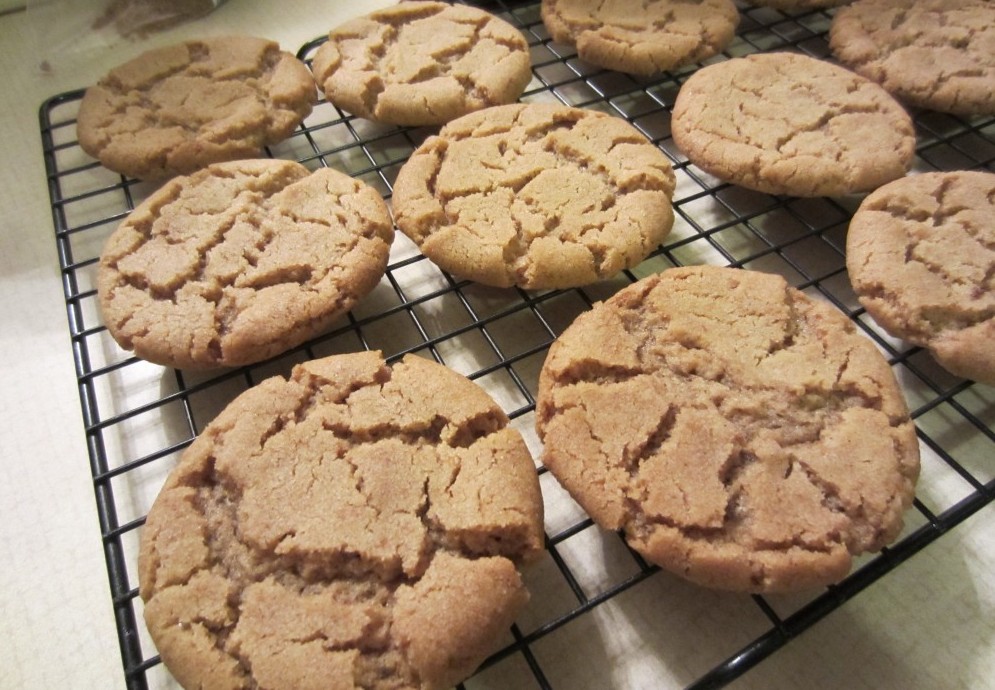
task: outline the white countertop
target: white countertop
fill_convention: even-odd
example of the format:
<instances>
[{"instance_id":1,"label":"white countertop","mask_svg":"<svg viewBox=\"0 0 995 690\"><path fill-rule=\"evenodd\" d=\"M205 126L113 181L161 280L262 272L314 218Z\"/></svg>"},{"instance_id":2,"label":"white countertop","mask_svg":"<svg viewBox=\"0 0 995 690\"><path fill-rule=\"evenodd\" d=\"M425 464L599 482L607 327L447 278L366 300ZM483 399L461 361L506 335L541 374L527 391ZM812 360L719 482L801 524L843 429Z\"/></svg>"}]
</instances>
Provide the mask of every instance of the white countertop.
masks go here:
<instances>
[{"instance_id":1,"label":"white countertop","mask_svg":"<svg viewBox=\"0 0 995 690\"><path fill-rule=\"evenodd\" d=\"M0 401L0 511L0 688L124 688L124 684L74 372L39 133L38 108L46 97L91 84L110 67L151 46L173 42L189 35L241 32L268 36L292 52L346 18L392 2L374 1L297 0L286 3L232 0L212 15L137 43L120 43L112 49L82 56L41 53L47 37L35 35L26 12L0 15L0 74L4 96L0 101L0 247L0 356L4 373ZM739 687L877 687L972 688L995 686L995 508L990 505L740 679ZM624 617L625 607L603 606L591 614L591 625L611 627L604 653L620 671L610 675L617 687L659 687L660 669L654 665L626 665L629 649L647 645L647 635L668 636L656 622ZM53 71L44 73L39 65L45 58Z\"/></svg>"},{"instance_id":2,"label":"white countertop","mask_svg":"<svg viewBox=\"0 0 995 690\"><path fill-rule=\"evenodd\" d=\"M275 39L290 53L349 17L389 4L394 0L295 0L291 2L231 0L209 16L137 42L121 42L110 49L79 55L46 51L46 32L37 35L25 11L0 16L0 124L0 247L0 353L4 383L0 397L0 511L0 687L5 689L110 688L125 687L112 611L73 364L39 132L38 107L50 96L90 85L114 65L156 45L164 45L196 34L247 33ZM55 71L45 74L39 65L44 58Z\"/></svg>"}]
</instances>

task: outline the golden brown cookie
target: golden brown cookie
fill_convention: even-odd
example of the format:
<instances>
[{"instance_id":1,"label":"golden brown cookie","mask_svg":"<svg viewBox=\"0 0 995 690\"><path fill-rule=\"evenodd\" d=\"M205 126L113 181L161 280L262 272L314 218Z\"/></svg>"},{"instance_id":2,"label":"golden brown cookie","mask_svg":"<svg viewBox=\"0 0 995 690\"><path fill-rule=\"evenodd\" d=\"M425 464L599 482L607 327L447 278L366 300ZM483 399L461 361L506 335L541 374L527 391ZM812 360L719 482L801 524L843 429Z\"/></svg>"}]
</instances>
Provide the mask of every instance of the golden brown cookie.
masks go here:
<instances>
[{"instance_id":1,"label":"golden brown cookie","mask_svg":"<svg viewBox=\"0 0 995 690\"><path fill-rule=\"evenodd\" d=\"M830 30L830 49L839 60L861 74L880 84L900 100L912 106L965 115L995 115L995 4L989 0L859 0L835 13Z\"/></svg>"},{"instance_id":2,"label":"golden brown cookie","mask_svg":"<svg viewBox=\"0 0 995 690\"><path fill-rule=\"evenodd\" d=\"M883 186L865 199L852 218L847 235L847 265L851 283L869 314L891 335L928 348L941 365L958 375L995 385L995 174L981 171L956 171L913 175Z\"/></svg>"},{"instance_id":3,"label":"golden brown cookie","mask_svg":"<svg viewBox=\"0 0 995 690\"><path fill-rule=\"evenodd\" d=\"M406 2L350 21L331 31L327 42L319 48L312 63L315 79L329 101L342 109L361 117L384 123L413 126L442 124L464 114L489 106L515 102L531 80L531 64L527 44L522 34L508 23L481 9L438 2Z\"/></svg>"},{"instance_id":4,"label":"golden brown cookie","mask_svg":"<svg viewBox=\"0 0 995 690\"><path fill-rule=\"evenodd\" d=\"M733 38L739 21L739 13L732 0L623 0L607 3L602 0L541 0L541 15L545 26L555 41L576 46L580 58L600 67L637 75L653 75L687 63L705 59L723 50Z\"/></svg>"},{"instance_id":5,"label":"golden brown cookie","mask_svg":"<svg viewBox=\"0 0 995 690\"><path fill-rule=\"evenodd\" d=\"M261 159L216 164L192 175L174 178L139 205L110 237L102 250L98 272L98 297L105 324L118 345L149 361L179 368L202 368L243 365L275 356L324 330L377 284L385 271L393 232L389 211L379 193L364 183L325 167L313 173L297 162Z\"/></svg>"},{"instance_id":6,"label":"golden brown cookie","mask_svg":"<svg viewBox=\"0 0 995 690\"><path fill-rule=\"evenodd\" d=\"M465 678L483 660L529 597L516 567L540 554L543 545L542 506L535 466L520 434L507 426L508 418L481 388L444 366L410 355L391 369L376 352L317 359L295 367L290 378L273 377L240 395L203 432L184 453L152 507L140 537L139 578L146 623L165 665L184 687L269 690L447 688Z\"/></svg>"},{"instance_id":7,"label":"golden brown cookie","mask_svg":"<svg viewBox=\"0 0 995 690\"><path fill-rule=\"evenodd\" d=\"M751 55L714 64L697 71L683 84L676 99L672 123L674 141L694 164L723 180L765 193L799 196L833 196L868 191L905 174L915 154L915 134L911 118L885 90L869 80L830 63L798 54L780 52Z\"/></svg>"},{"instance_id":8,"label":"golden brown cookie","mask_svg":"<svg viewBox=\"0 0 995 690\"><path fill-rule=\"evenodd\" d=\"M394 187L393 204L397 225L435 264L457 276L494 286L517 286L527 289L572 287L592 283L638 263L663 240L673 224L672 196L676 180L668 157L626 121L594 111L549 104L515 104L491 108L456 119L418 147L400 170Z\"/></svg>"},{"instance_id":9,"label":"golden brown cookie","mask_svg":"<svg viewBox=\"0 0 995 690\"><path fill-rule=\"evenodd\" d=\"M536 427L545 446L543 463L602 528L623 531L628 543L650 561L698 584L730 590L761 592L796 590L839 581L849 572L853 555L882 548L900 533L904 510L911 504L919 463L916 435L905 402L885 359L842 313L789 287L780 276L729 268L699 266L667 270L631 285L577 318L555 342L540 374Z\"/></svg>"},{"instance_id":10,"label":"golden brown cookie","mask_svg":"<svg viewBox=\"0 0 995 690\"><path fill-rule=\"evenodd\" d=\"M98 84L86 90L79 109L77 131L81 147L111 170L139 178L161 178L192 172L212 163L260 156L264 147L286 139L311 111L317 95L308 67L271 41L243 35L202 39L151 50L111 70Z\"/></svg>"}]
</instances>

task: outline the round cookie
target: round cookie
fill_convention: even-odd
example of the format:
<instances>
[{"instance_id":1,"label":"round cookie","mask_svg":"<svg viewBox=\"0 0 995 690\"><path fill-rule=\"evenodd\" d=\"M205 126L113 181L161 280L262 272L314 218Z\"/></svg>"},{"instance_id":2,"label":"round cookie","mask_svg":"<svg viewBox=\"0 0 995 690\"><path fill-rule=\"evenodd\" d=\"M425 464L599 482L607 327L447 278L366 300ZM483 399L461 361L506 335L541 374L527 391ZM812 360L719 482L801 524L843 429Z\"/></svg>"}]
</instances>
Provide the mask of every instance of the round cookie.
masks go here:
<instances>
[{"instance_id":1,"label":"round cookie","mask_svg":"<svg viewBox=\"0 0 995 690\"><path fill-rule=\"evenodd\" d=\"M995 4L989 0L859 0L835 13L830 30L830 49L839 60L861 74L877 82L907 105L963 115L995 115Z\"/></svg>"},{"instance_id":2,"label":"round cookie","mask_svg":"<svg viewBox=\"0 0 995 690\"><path fill-rule=\"evenodd\" d=\"M995 174L978 170L915 174L884 186L865 198L850 222L847 239L847 268L853 288L870 315L891 335L928 348L938 362L950 372L995 386L995 193Z\"/></svg>"},{"instance_id":3,"label":"round cookie","mask_svg":"<svg viewBox=\"0 0 995 690\"><path fill-rule=\"evenodd\" d=\"M699 70L681 86L672 115L673 140L695 165L723 180L761 192L804 197L841 195L869 191L906 173L915 153L915 134L911 118L893 98L878 85L843 68L804 55L782 52L755 54L718 63Z\"/></svg>"},{"instance_id":4,"label":"round cookie","mask_svg":"<svg viewBox=\"0 0 995 690\"><path fill-rule=\"evenodd\" d=\"M508 418L481 388L444 366L410 355L391 369L375 351L329 357L296 366L289 378L269 378L236 398L186 450L153 505L142 531L138 563L145 622L165 665L185 688L265 688L269 690L447 688L465 678L483 661L529 597L516 566L537 557L543 547L542 504L535 467L520 434L507 426Z\"/></svg>"},{"instance_id":5,"label":"round cookie","mask_svg":"<svg viewBox=\"0 0 995 690\"><path fill-rule=\"evenodd\" d=\"M780 276L729 268L699 266L667 270L631 285L577 318L553 344L540 376L536 424L545 447L543 463L602 528L623 531L628 543L650 561L693 582L714 588L756 592L790 591L832 583L848 574L854 554L880 549L900 533L904 511L911 503L919 466L917 437L904 400L885 359L842 313L789 287Z\"/></svg>"},{"instance_id":6,"label":"round cookie","mask_svg":"<svg viewBox=\"0 0 995 690\"><path fill-rule=\"evenodd\" d=\"M112 171L139 178L160 178L190 173L212 163L260 156L264 147L286 139L311 111L317 95L308 67L271 41L254 37L230 36L202 39L151 50L115 68L85 92L78 114L77 129L80 146Z\"/></svg>"},{"instance_id":7,"label":"round cookie","mask_svg":"<svg viewBox=\"0 0 995 690\"><path fill-rule=\"evenodd\" d=\"M190 369L244 365L274 356L321 332L376 286L386 269L393 228L388 208L376 189L334 170L323 168L311 173L297 162L261 159L218 163L191 175L174 178L139 205L109 237L101 254L98 270L98 297L105 324L117 344L142 358L163 365Z\"/></svg>"},{"instance_id":8,"label":"round cookie","mask_svg":"<svg viewBox=\"0 0 995 690\"><path fill-rule=\"evenodd\" d=\"M531 63L527 44L522 34L508 23L481 9L438 2L405 2L350 21L331 31L327 42L320 47L311 63L315 79L331 103L357 116L384 123L413 126L442 124L464 114L490 106L515 102L531 80Z\"/></svg>"},{"instance_id":9,"label":"round cookie","mask_svg":"<svg viewBox=\"0 0 995 690\"><path fill-rule=\"evenodd\" d=\"M599 112L549 104L514 104L491 108L456 119L416 149L400 170L394 186L393 205L397 227L415 242L430 260L453 275L493 286L518 286L525 289L565 288L593 283L639 263L663 240L673 224L672 196L676 182L669 159L637 130L623 120Z\"/></svg>"},{"instance_id":10,"label":"round cookie","mask_svg":"<svg viewBox=\"0 0 995 690\"><path fill-rule=\"evenodd\" d=\"M608 3L598 0L541 0L541 18L554 41L576 46L580 58L594 65L631 74L649 76L715 55L726 47L734 37L740 14L732 0L704 0L697 2L682 0L624 0Z\"/></svg>"}]
</instances>

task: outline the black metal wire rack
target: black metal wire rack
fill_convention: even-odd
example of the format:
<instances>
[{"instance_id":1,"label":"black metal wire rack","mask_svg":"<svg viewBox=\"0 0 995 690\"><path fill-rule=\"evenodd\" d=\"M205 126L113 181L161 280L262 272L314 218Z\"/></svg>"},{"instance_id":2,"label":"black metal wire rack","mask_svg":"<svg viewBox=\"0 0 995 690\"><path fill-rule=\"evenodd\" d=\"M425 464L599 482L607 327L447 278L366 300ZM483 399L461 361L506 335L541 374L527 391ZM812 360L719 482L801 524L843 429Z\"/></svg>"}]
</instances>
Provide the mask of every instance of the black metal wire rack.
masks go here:
<instances>
[{"instance_id":1,"label":"black metal wire rack","mask_svg":"<svg viewBox=\"0 0 995 690\"><path fill-rule=\"evenodd\" d=\"M630 121L672 159L677 179L675 228L663 246L639 266L614 279L581 289L537 292L488 288L442 274L400 235L394 245L387 273L376 290L326 334L276 359L249 367L206 374L174 371L135 359L115 346L102 325L95 297L96 262L104 239L153 186L112 174L84 154L76 141L75 118L82 90L55 96L41 105L40 122L54 225L90 463L126 683L132 689L173 687L143 626L136 570L138 533L157 490L182 451L226 403L248 387L305 359L360 349L380 349L391 360L411 351L435 358L479 383L499 401L538 457L540 447L533 428L538 373L549 345L575 316L636 279L674 265L713 263L781 273L794 285L837 306L859 325L889 359L912 408L922 447L923 473L906 529L893 546L863 558L845 581L799 600L757 596L732 599L693 589L642 561L617 535L599 531L540 465L538 470L546 507L547 557L525 575L533 598L499 650L464 687L564 688L606 686L597 672L568 651L578 636L564 633L628 593L651 586L664 607L662 592L702 602L665 611L675 631L701 630L700 653L674 672L675 685L718 687L738 677L995 499L995 391L950 376L920 349L886 336L865 314L848 285L843 250L846 228L858 199L772 197L719 182L688 162L670 137L670 111L679 88L699 64L648 80L597 69L577 59L574 50L550 41L536 3L491 2L486 7L519 28L529 41L534 75L522 101L552 101L603 111ZM389 200L396 171L431 130L383 126L349 116L322 101L292 138L268 151L270 155L342 170L373 185ZM913 113L918 135L917 170L995 169L995 117L967 119L927 111ZM742 4L737 39L710 63L759 51L789 50L831 60L826 40L832 11L786 13ZM691 623L703 610L723 605L725 619ZM302 47L297 55L309 61L320 39Z\"/></svg>"}]
</instances>

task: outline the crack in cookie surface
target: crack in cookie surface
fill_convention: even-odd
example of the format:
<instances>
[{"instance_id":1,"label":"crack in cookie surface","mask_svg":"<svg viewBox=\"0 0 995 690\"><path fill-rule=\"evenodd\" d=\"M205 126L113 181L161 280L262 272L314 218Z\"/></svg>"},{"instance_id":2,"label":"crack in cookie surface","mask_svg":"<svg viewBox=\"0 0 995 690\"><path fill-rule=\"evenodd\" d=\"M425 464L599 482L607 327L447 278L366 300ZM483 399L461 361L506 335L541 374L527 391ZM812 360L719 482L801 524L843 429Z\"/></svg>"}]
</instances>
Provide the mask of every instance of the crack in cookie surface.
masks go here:
<instances>
[{"instance_id":1,"label":"crack in cookie surface","mask_svg":"<svg viewBox=\"0 0 995 690\"><path fill-rule=\"evenodd\" d=\"M674 220L671 202L675 181L669 160L659 149L623 120L591 111L551 105L507 105L465 116L445 126L438 136L430 137L415 151L399 172L394 191L394 208L397 224L438 266L457 275L495 286L517 285L527 289L576 286L600 280L640 262L667 235Z\"/></svg>"},{"instance_id":2,"label":"crack in cookie surface","mask_svg":"<svg viewBox=\"0 0 995 690\"><path fill-rule=\"evenodd\" d=\"M97 289L107 328L121 345L152 361L184 367L232 365L265 358L305 340L346 310L376 285L383 273L393 233L389 212L376 190L329 168L310 173L304 166L287 161L261 160L219 164L192 176L171 181L136 208L109 239L101 255Z\"/></svg>"},{"instance_id":3,"label":"crack in cookie surface","mask_svg":"<svg viewBox=\"0 0 995 690\"><path fill-rule=\"evenodd\" d=\"M840 579L849 568L851 554L878 549L897 534L910 501L918 469L918 446L905 403L886 362L843 316L787 287L781 278L731 269L701 267L671 270L636 283L581 317L556 341L541 374L536 424L545 445L544 463L601 526L624 531L629 542L651 560L693 580L717 587L763 591L799 588Z\"/></svg>"},{"instance_id":4,"label":"crack in cookie surface","mask_svg":"<svg viewBox=\"0 0 995 690\"><path fill-rule=\"evenodd\" d=\"M376 352L321 359L296 367L290 379L270 378L241 396L210 424L181 459L153 507L143 532L139 569L147 622L166 664L185 687L199 687L206 679L225 680L211 687L294 689L337 678L343 688L449 688L482 661L497 634L508 626L527 596L515 566L534 559L542 550L542 509L535 469L523 440L492 400L471 382L438 365L411 356L390 369Z\"/></svg>"}]
</instances>

